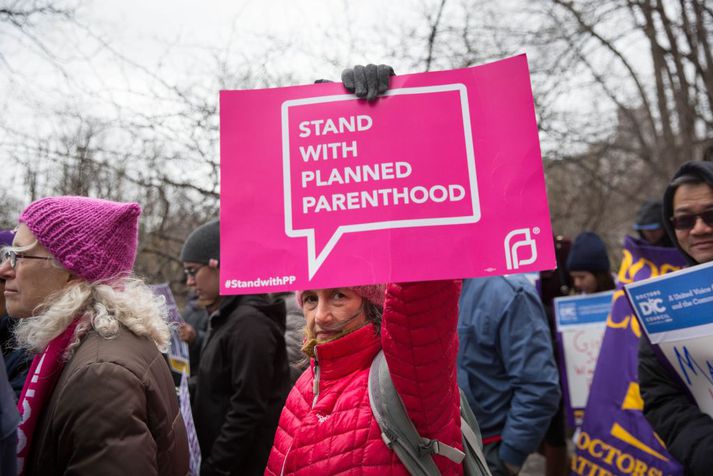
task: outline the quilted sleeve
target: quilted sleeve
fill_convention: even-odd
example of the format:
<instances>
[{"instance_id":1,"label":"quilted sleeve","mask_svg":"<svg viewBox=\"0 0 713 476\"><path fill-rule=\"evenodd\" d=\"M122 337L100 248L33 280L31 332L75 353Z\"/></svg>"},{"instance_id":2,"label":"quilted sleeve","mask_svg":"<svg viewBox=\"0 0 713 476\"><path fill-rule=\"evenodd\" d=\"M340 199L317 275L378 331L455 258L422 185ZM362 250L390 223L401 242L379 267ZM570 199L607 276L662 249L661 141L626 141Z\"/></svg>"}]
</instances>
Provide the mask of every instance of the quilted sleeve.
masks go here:
<instances>
[{"instance_id":1,"label":"quilted sleeve","mask_svg":"<svg viewBox=\"0 0 713 476\"><path fill-rule=\"evenodd\" d=\"M457 329L458 309L461 281L450 280L399 284L388 284L382 324L382 345L394 384L406 407L408 413L422 437L435 438L449 445L462 449L460 426L459 396L457 387L456 364L458 345ZM447 468L449 473L457 470L449 466L453 463L437 455L434 459L442 470Z\"/></svg>"}]
</instances>

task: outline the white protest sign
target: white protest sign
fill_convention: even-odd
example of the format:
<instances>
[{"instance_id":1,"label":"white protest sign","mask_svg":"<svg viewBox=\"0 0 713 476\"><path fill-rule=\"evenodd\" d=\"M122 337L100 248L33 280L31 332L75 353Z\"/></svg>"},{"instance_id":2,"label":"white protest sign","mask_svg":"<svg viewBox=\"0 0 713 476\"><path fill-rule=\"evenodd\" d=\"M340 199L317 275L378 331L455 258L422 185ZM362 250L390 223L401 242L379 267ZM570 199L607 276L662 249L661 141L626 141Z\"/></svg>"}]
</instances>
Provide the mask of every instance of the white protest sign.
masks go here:
<instances>
[{"instance_id":1,"label":"white protest sign","mask_svg":"<svg viewBox=\"0 0 713 476\"><path fill-rule=\"evenodd\" d=\"M594 294L563 297L554 299L556 322L563 353L559 363L563 382L566 392L568 410L575 425L582 424L575 416L581 414L586 405L606 326L606 322L611 308L613 290Z\"/></svg>"}]
</instances>

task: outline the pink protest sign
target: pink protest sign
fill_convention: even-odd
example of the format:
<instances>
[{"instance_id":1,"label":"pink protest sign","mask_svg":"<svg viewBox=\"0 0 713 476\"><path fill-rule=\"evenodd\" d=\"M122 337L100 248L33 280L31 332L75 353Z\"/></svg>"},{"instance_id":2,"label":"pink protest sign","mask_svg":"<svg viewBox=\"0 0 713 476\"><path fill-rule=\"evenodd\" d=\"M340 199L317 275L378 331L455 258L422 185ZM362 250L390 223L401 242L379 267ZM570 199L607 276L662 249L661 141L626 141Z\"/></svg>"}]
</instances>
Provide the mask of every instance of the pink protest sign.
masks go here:
<instances>
[{"instance_id":1,"label":"pink protest sign","mask_svg":"<svg viewBox=\"0 0 713 476\"><path fill-rule=\"evenodd\" d=\"M321 288L383 282L470 277L524 272L553 268L555 263L542 166L526 57L522 55L487 65L458 70L395 76L387 94L371 104L345 92L340 83L221 93L221 293L235 294Z\"/></svg>"}]
</instances>

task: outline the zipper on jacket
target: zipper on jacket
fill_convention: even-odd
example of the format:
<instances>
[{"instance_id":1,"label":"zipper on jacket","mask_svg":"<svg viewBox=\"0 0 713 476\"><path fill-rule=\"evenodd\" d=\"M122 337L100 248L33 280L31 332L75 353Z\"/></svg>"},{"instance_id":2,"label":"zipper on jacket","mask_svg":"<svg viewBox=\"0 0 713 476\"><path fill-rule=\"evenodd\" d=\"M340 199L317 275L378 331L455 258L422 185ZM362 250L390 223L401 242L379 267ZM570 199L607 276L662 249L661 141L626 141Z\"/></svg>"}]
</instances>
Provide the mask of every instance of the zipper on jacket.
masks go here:
<instances>
[{"instance_id":1,"label":"zipper on jacket","mask_svg":"<svg viewBox=\"0 0 713 476\"><path fill-rule=\"evenodd\" d=\"M319 363L317 355L317 348L315 345L314 349L315 359L314 373L313 384L313 393L314 395L312 405L312 409L316 405L319 395L319 386L320 374Z\"/></svg>"},{"instance_id":2,"label":"zipper on jacket","mask_svg":"<svg viewBox=\"0 0 713 476\"><path fill-rule=\"evenodd\" d=\"M315 360L314 372L313 385L313 392L314 396L312 404L312 409L317 401L319 394L319 376L320 372L317 354L317 347L314 348ZM294 439L290 445L285 455L283 462L281 471L279 476L284 476L285 469L288 457L294 442Z\"/></svg>"}]
</instances>

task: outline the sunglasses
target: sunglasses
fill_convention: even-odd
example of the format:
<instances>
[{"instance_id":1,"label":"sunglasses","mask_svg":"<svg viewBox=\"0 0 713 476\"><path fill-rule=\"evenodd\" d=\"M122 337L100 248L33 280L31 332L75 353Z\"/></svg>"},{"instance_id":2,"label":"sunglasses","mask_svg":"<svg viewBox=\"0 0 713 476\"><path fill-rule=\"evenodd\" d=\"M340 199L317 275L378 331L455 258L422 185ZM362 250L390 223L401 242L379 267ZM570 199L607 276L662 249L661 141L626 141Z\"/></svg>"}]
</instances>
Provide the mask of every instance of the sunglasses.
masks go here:
<instances>
[{"instance_id":1,"label":"sunglasses","mask_svg":"<svg viewBox=\"0 0 713 476\"><path fill-rule=\"evenodd\" d=\"M30 255L22 253L15 252L14 250L5 248L0 253L0 266L5 264L5 262L9 262L10 266L13 270L16 268L17 263L17 259L31 259L48 260L52 260L52 257L44 256L38 256Z\"/></svg>"},{"instance_id":2,"label":"sunglasses","mask_svg":"<svg viewBox=\"0 0 713 476\"><path fill-rule=\"evenodd\" d=\"M689 230L695 227L698 218L700 217L706 225L713 227L713 209L710 209L697 214L687 214L671 217L671 221L674 228L678 230Z\"/></svg>"}]
</instances>

